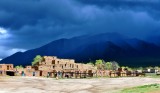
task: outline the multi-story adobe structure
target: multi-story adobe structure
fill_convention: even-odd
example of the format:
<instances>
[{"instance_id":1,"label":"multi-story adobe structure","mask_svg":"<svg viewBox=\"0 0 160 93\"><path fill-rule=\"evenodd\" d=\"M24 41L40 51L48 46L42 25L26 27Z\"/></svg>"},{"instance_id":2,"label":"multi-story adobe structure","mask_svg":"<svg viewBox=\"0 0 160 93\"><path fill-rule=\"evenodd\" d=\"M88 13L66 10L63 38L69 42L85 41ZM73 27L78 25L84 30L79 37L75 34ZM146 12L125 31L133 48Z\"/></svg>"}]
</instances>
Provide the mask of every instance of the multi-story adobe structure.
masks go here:
<instances>
[{"instance_id":1,"label":"multi-story adobe structure","mask_svg":"<svg viewBox=\"0 0 160 93\"><path fill-rule=\"evenodd\" d=\"M69 77L74 77L89 76L93 76L93 73L95 73L95 67L91 65L87 64L77 63L75 63L75 60L71 59L60 59L55 56L44 56L42 61L37 64L37 66L39 73L36 73L40 75L38 76L42 76L57 77L55 76L66 77L64 76Z\"/></svg>"},{"instance_id":2,"label":"multi-story adobe structure","mask_svg":"<svg viewBox=\"0 0 160 93\"><path fill-rule=\"evenodd\" d=\"M0 75L7 75L14 76L14 68L13 64L0 64Z\"/></svg>"},{"instance_id":3,"label":"multi-story adobe structure","mask_svg":"<svg viewBox=\"0 0 160 93\"><path fill-rule=\"evenodd\" d=\"M85 77L102 76L106 76L108 75L106 70L97 70L96 66L91 65L89 64L77 63L76 64L74 59L60 59L55 56L43 56L41 61L39 62L34 66L27 66L24 68L15 68L14 69L13 64L0 64L0 75L11 75L9 76L17 75L22 76L20 75L29 76L38 76L36 77L42 76L47 77L45 76L52 77L68 77L72 77L76 78Z\"/></svg>"},{"instance_id":4,"label":"multi-story adobe structure","mask_svg":"<svg viewBox=\"0 0 160 93\"><path fill-rule=\"evenodd\" d=\"M79 63L75 63L75 60L71 59L60 59L55 56L44 56L42 61L38 62L35 66L27 66L24 68L14 68L13 64L0 64L0 75L8 75L12 76L16 75L35 76L42 76L47 77L45 76L52 77L58 77L56 76L63 77L76 77L76 78L81 77L85 77L89 76L92 77L94 72L95 74L96 72L96 68L94 66L87 64Z\"/></svg>"}]
</instances>

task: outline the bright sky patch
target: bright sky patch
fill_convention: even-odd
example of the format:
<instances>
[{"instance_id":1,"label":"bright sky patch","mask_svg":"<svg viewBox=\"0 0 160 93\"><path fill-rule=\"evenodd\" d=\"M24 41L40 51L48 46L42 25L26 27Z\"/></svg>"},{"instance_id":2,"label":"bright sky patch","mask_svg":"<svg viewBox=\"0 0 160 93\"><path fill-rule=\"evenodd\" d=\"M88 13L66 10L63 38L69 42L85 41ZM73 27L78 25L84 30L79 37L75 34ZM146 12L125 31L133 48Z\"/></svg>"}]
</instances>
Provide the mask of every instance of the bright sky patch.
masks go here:
<instances>
[{"instance_id":1,"label":"bright sky patch","mask_svg":"<svg viewBox=\"0 0 160 93\"><path fill-rule=\"evenodd\" d=\"M9 37L9 35L6 29L2 28L1 26L0 28L0 39L4 39Z\"/></svg>"}]
</instances>

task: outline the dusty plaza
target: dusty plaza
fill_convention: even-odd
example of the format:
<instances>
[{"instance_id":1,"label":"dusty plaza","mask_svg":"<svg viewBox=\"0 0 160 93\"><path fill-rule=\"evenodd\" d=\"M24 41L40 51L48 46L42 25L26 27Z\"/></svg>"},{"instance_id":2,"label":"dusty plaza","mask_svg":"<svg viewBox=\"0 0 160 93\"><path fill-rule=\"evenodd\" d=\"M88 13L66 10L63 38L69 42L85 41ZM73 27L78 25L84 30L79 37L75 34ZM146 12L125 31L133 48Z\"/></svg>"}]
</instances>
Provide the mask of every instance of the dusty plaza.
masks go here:
<instances>
[{"instance_id":1,"label":"dusty plaza","mask_svg":"<svg viewBox=\"0 0 160 93\"><path fill-rule=\"evenodd\" d=\"M3 78L5 77L0 77L0 93L119 93L119 91L125 88L131 87L148 84L159 83L160 83L160 78L156 78L140 77L132 77L114 78L101 78L83 79L61 79L57 80L52 78L48 78L32 77L11 77Z\"/></svg>"}]
</instances>

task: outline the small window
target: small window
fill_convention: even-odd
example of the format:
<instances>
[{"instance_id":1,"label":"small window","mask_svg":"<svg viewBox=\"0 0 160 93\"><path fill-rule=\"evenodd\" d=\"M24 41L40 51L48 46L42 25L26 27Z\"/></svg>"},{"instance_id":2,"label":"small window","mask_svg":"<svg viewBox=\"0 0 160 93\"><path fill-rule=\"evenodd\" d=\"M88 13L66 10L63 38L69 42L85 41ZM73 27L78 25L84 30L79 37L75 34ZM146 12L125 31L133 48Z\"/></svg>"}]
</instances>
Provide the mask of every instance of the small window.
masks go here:
<instances>
[{"instance_id":1,"label":"small window","mask_svg":"<svg viewBox=\"0 0 160 93\"><path fill-rule=\"evenodd\" d=\"M7 70L9 70L9 66L7 66Z\"/></svg>"},{"instance_id":2,"label":"small window","mask_svg":"<svg viewBox=\"0 0 160 93\"><path fill-rule=\"evenodd\" d=\"M78 69L78 64L77 67Z\"/></svg>"},{"instance_id":3,"label":"small window","mask_svg":"<svg viewBox=\"0 0 160 93\"><path fill-rule=\"evenodd\" d=\"M2 68L2 65L0 65L0 68Z\"/></svg>"},{"instance_id":4,"label":"small window","mask_svg":"<svg viewBox=\"0 0 160 93\"><path fill-rule=\"evenodd\" d=\"M56 66L53 66L53 70L55 67Z\"/></svg>"},{"instance_id":5,"label":"small window","mask_svg":"<svg viewBox=\"0 0 160 93\"><path fill-rule=\"evenodd\" d=\"M65 66L66 68L66 63Z\"/></svg>"},{"instance_id":6,"label":"small window","mask_svg":"<svg viewBox=\"0 0 160 93\"><path fill-rule=\"evenodd\" d=\"M59 60L58 63L59 65Z\"/></svg>"},{"instance_id":7,"label":"small window","mask_svg":"<svg viewBox=\"0 0 160 93\"><path fill-rule=\"evenodd\" d=\"M63 65L62 68L63 70Z\"/></svg>"},{"instance_id":8,"label":"small window","mask_svg":"<svg viewBox=\"0 0 160 93\"><path fill-rule=\"evenodd\" d=\"M54 61L53 59L52 64L55 64L55 60Z\"/></svg>"}]
</instances>

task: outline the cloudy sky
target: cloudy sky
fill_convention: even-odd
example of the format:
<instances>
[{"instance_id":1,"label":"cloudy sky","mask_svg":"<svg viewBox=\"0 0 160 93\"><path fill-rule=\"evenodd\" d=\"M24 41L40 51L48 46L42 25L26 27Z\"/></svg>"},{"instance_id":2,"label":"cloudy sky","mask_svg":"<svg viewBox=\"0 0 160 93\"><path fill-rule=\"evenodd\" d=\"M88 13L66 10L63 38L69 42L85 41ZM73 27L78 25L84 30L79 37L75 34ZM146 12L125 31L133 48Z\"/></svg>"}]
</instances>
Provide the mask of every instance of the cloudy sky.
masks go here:
<instances>
[{"instance_id":1,"label":"cloudy sky","mask_svg":"<svg viewBox=\"0 0 160 93\"><path fill-rule=\"evenodd\" d=\"M84 35L89 34L97 34L101 33L114 32L122 34L131 37L135 37L140 39L144 39L150 36L160 35L160 0L0 0L0 60L18 51L24 51L30 49L35 48L57 39L62 38L70 38L76 36Z\"/></svg>"}]
</instances>

